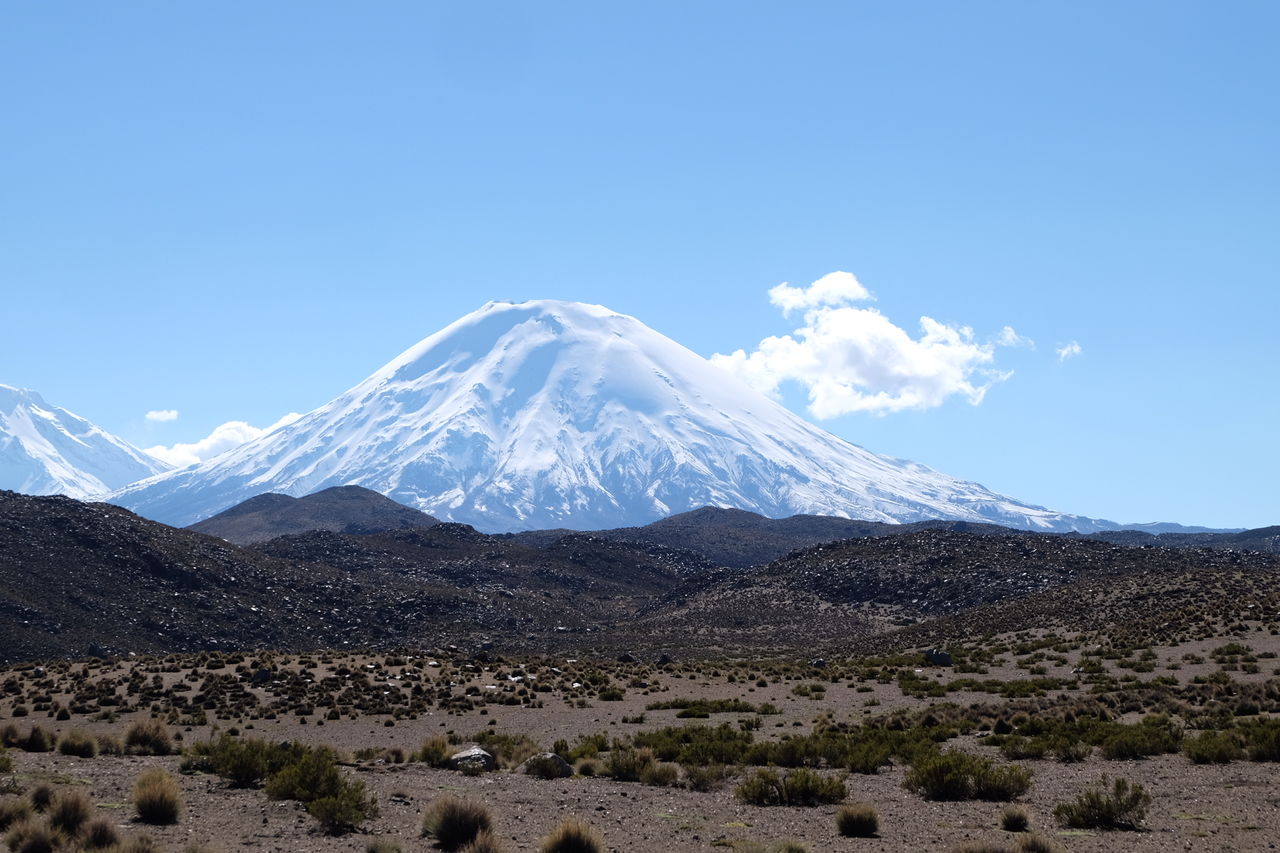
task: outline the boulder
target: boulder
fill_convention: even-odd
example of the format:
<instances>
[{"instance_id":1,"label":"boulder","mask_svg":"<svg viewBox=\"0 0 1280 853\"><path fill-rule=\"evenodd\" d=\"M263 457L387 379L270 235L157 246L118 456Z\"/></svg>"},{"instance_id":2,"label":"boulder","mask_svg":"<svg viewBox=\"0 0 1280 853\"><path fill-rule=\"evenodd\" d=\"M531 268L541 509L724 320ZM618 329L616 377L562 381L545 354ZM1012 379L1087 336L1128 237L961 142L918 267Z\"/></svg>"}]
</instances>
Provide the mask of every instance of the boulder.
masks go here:
<instances>
[{"instance_id":1,"label":"boulder","mask_svg":"<svg viewBox=\"0 0 1280 853\"><path fill-rule=\"evenodd\" d=\"M452 769L464 771L481 772L493 771L496 767L496 761L493 755L478 746L474 746L453 754L448 761L448 766Z\"/></svg>"},{"instance_id":2,"label":"boulder","mask_svg":"<svg viewBox=\"0 0 1280 853\"><path fill-rule=\"evenodd\" d=\"M949 667L953 665L953 661L952 656L948 653L938 649L929 649L925 654L927 662L932 665Z\"/></svg>"},{"instance_id":3,"label":"boulder","mask_svg":"<svg viewBox=\"0 0 1280 853\"><path fill-rule=\"evenodd\" d=\"M559 778L566 778L573 775L573 769L561 756L552 752L544 752L532 756L524 762L517 768L519 772L546 779Z\"/></svg>"}]
</instances>

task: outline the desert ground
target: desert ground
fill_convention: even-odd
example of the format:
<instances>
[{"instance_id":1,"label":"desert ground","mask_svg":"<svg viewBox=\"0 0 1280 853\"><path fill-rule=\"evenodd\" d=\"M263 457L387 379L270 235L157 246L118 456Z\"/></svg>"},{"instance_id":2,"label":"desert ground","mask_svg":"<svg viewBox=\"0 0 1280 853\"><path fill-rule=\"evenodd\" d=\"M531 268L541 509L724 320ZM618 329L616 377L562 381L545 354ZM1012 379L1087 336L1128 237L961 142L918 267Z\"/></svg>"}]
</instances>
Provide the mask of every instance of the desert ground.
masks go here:
<instances>
[{"instance_id":1,"label":"desert ground","mask_svg":"<svg viewBox=\"0 0 1280 853\"><path fill-rule=\"evenodd\" d=\"M79 790L126 843L176 851L432 850L437 843L422 832L424 814L441 797L466 797L486 807L502 850L537 850L561 820L574 815L589 824L609 851L972 850L1270 850L1280 838L1280 797L1269 717L1280 701L1280 639L1270 622L1234 624L1231 636L1205 637L1166 647L1126 648L1097 644L1094 637L1025 632L948 648L953 666L928 663L924 649L853 659L667 660L507 656L485 649L404 650L392 653L215 653L24 663L0 670L0 735L8 742L5 807ZM363 784L364 819L324 826L296 799L276 799L264 779L239 787L210 764L210 744L230 742L330 746L341 778ZM980 795L909 786L912 764L931 751L958 751L1029 771L1029 786ZM1143 815L1126 828L1071 827L1054 813L1105 777L1141 784L1150 801ZM823 795L817 805L756 805L743 784L770 765L782 777L802 766L845 790ZM181 812L172 824L144 823L133 803L134 782L152 767L168 771L180 790ZM914 742L853 771L842 750L870 734ZM873 837L843 837L836 812L852 803L870 804L879 820ZM695 729L716 731L738 751L729 756L680 753L681 736ZM572 765L573 776L549 779L521 771L526 758L553 749ZM448 768L449 756L478 743L495 756L497 766L482 773ZM1207 731L1233 745L1202 764L1189 757ZM1010 804L1026 813L1029 833L1002 829L1003 812ZM139 724L170 739L162 750L129 734Z\"/></svg>"}]
</instances>

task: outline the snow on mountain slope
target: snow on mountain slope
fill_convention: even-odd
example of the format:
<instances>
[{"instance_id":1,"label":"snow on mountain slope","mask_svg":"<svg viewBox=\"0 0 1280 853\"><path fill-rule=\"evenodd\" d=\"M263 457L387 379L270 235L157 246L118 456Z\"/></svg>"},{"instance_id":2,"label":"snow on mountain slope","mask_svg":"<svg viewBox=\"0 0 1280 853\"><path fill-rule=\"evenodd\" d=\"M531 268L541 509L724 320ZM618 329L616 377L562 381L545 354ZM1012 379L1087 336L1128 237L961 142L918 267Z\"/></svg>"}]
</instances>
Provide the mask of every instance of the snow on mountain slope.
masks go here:
<instances>
[{"instance_id":1,"label":"snow on mountain slope","mask_svg":"<svg viewBox=\"0 0 1280 853\"><path fill-rule=\"evenodd\" d=\"M131 485L110 499L153 519L184 526L268 490L299 496L333 485L360 484L445 520L466 522L486 531L563 527L586 529L634 525L705 505L736 507L774 517L811 513L895 522L940 518L982 521L1043 530L1096 530L1096 522L1025 504L911 462L876 455L815 427L697 355L634 319L599 306L553 301L490 303L417 344L346 393L288 425L212 460Z\"/></svg>"},{"instance_id":2,"label":"snow on mountain slope","mask_svg":"<svg viewBox=\"0 0 1280 853\"><path fill-rule=\"evenodd\" d=\"M100 496L133 482L170 469L167 465L88 421L62 408L49 405L36 392L0 384L0 488L35 495L61 494L80 499Z\"/></svg>"}]
</instances>

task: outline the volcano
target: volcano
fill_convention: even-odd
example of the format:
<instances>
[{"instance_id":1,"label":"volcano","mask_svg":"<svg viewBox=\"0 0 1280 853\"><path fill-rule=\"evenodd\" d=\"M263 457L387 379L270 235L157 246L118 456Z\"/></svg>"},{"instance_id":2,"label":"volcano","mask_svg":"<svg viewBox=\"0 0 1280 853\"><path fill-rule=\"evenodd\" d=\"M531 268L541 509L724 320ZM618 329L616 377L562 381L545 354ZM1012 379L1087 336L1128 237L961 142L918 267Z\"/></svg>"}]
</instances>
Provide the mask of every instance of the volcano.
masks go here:
<instances>
[{"instance_id":1,"label":"volcano","mask_svg":"<svg viewBox=\"0 0 1280 853\"><path fill-rule=\"evenodd\" d=\"M156 476L117 491L108 499L155 520L185 526L266 491L298 496L337 485L360 485L446 521L464 522L492 532L558 527L589 529L635 525L703 506L734 507L777 518L803 513L892 522L944 519L976 521L1044 531L1089 530L1116 526L1027 504L914 463L877 454L825 432L639 320L596 305L544 300L519 303L491 302L408 349L361 383L295 422L198 465Z\"/></svg>"}]
</instances>

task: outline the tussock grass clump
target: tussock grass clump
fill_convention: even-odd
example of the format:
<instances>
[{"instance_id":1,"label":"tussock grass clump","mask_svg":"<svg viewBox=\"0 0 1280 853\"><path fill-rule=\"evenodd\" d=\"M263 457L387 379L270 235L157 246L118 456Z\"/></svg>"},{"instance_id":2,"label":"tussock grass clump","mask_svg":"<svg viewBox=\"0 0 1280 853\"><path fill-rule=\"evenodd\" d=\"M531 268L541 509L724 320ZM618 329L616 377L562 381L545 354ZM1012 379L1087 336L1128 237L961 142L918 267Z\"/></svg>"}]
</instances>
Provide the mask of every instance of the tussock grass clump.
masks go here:
<instances>
[{"instance_id":1,"label":"tussock grass clump","mask_svg":"<svg viewBox=\"0 0 1280 853\"><path fill-rule=\"evenodd\" d=\"M95 738L79 730L73 730L59 739L57 749L63 755L85 758L94 758L98 753L98 743Z\"/></svg>"},{"instance_id":2,"label":"tussock grass clump","mask_svg":"<svg viewBox=\"0 0 1280 853\"><path fill-rule=\"evenodd\" d=\"M1109 782L1107 777L1103 776L1098 785L1083 792L1072 802L1056 805L1053 814L1058 822L1068 827L1087 829L1136 829L1143 819L1152 800L1142 785L1118 778Z\"/></svg>"},{"instance_id":3,"label":"tussock grass clump","mask_svg":"<svg viewBox=\"0 0 1280 853\"><path fill-rule=\"evenodd\" d=\"M11 800L0 801L0 833L17 824L29 819L33 813L33 809L29 801L25 799L15 799Z\"/></svg>"},{"instance_id":4,"label":"tussock grass clump","mask_svg":"<svg viewBox=\"0 0 1280 853\"><path fill-rule=\"evenodd\" d=\"M96 819L87 824L85 829L83 843L86 850L103 850L113 848L120 843L120 836L111 822L104 819Z\"/></svg>"},{"instance_id":5,"label":"tussock grass clump","mask_svg":"<svg viewBox=\"0 0 1280 853\"><path fill-rule=\"evenodd\" d=\"M604 844L600 836L585 823L576 818L569 818L563 822L544 839L539 847L539 853L604 853Z\"/></svg>"},{"instance_id":6,"label":"tussock grass clump","mask_svg":"<svg viewBox=\"0 0 1280 853\"><path fill-rule=\"evenodd\" d=\"M139 819L144 823L159 825L168 825L178 822L182 807L182 797L176 781L172 775L161 769L155 768L144 771L136 780L133 791L133 803Z\"/></svg>"},{"instance_id":7,"label":"tussock grass clump","mask_svg":"<svg viewBox=\"0 0 1280 853\"><path fill-rule=\"evenodd\" d=\"M755 805L768 806L782 805L803 806L838 803L848 794L844 782L836 778L823 776L810 770L802 768L788 771L784 777L771 770L761 769L746 778L736 791L737 797L744 802Z\"/></svg>"},{"instance_id":8,"label":"tussock grass clump","mask_svg":"<svg viewBox=\"0 0 1280 853\"><path fill-rule=\"evenodd\" d=\"M47 817L50 826L65 835L73 837L79 835L93 813L93 807L87 796L81 790L62 790L50 808Z\"/></svg>"},{"instance_id":9,"label":"tussock grass clump","mask_svg":"<svg viewBox=\"0 0 1280 853\"><path fill-rule=\"evenodd\" d=\"M23 750L29 752L43 753L51 751L54 745L53 735L39 726L33 726L25 738L17 744Z\"/></svg>"},{"instance_id":10,"label":"tussock grass clump","mask_svg":"<svg viewBox=\"0 0 1280 853\"><path fill-rule=\"evenodd\" d=\"M433 838L440 849L447 851L460 850L482 833L492 829L492 819L487 807L473 800L447 796L433 801L424 814L422 826L422 836Z\"/></svg>"},{"instance_id":11,"label":"tussock grass clump","mask_svg":"<svg viewBox=\"0 0 1280 853\"><path fill-rule=\"evenodd\" d=\"M14 765L13 758L6 747L0 745L0 773L7 773L12 772Z\"/></svg>"},{"instance_id":12,"label":"tussock grass clump","mask_svg":"<svg viewBox=\"0 0 1280 853\"><path fill-rule=\"evenodd\" d=\"M122 741L118 738L111 735L103 734L96 737L98 751L100 755L118 756L124 754L124 747Z\"/></svg>"},{"instance_id":13,"label":"tussock grass clump","mask_svg":"<svg viewBox=\"0 0 1280 853\"><path fill-rule=\"evenodd\" d=\"M484 830L479 833L467 844L461 849L460 853L502 853L503 848L494 834L488 830Z\"/></svg>"},{"instance_id":14,"label":"tussock grass clump","mask_svg":"<svg viewBox=\"0 0 1280 853\"><path fill-rule=\"evenodd\" d=\"M59 845L60 837L54 830L42 822L32 819L28 819L14 825L5 837L5 842L12 853L55 853Z\"/></svg>"},{"instance_id":15,"label":"tussock grass clump","mask_svg":"<svg viewBox=\"0 0 1280 853\"><path fill-rule=\"evenodd\" d=\"M877 834L879 827L879 817L875 808L868 803L855 803L840 807L836 814L836 825L841 836L866 838L873 837Z\"/></svg>"},{"instance_id":16,"label":"tussock grass clump","mask_svg":"<svg viewBox=\"0 0 1280 853\"><path fill-rule=\"evenodd\" d=\"M402 847L398 842L386 840L370 841L365 848L365 853L402 853Z\"/></svg>"},{"instance_id":17,"label":"tussock grass clump","mask_svg":"<svg viewBox=\"0 0 1280 853\"><path fill-rule=\"evenodd\" d=\"M447 738L443 735L436 735L424 741L418 750L411 754L410 761L425 763L432 767L441 768L446 766L453 750Z\"/></svg>"},{"instance_id":18,"label":"tussock grass clump","mask_svg":"<svg viewBox=\"0 0 1280 853\"><path fill-rule=\"evenodd\" d=\"M36 812L41 813L45 812L53 803L56 797L56 792L52 786L46 783L41 783L32 788L28 796L32 807Z\"/></svg>"},{"instance_id":19,"label":"tussock grass clump","mask_svg":"<svg viewBox=\"0 0 1280 853\"><path fill-rule=\"evenodd\" d=\"M136 722L128 729L125 739L125 748L130 754L141 755L169 755L172 751L172 741L166 725L161 719L149 719Z\"/></svg>"},{"instance_id":20,"label":"tussock grass clump","mask_svg":"<svg viewBox=\"0 0 1280 853\"><path fill-rule=\"evenodd\" d=\"M1012 765L998 766L986 759L956 750L920 757L911 766L904 781L904 787L928 800L950 801L972 799L1007 801L1024 794L1030 787L1031 772L1027 769Z\"/></svg>"},{"instance_id":21,"label":"tussock grass clump","mask_svg":"<svg viewBox=\"0 0 1280 853\"><path fill-rule=\"evenodd\" d=\"M1029 814L1025 809L1015 806L1007 806L1002 810L1000 820L1001 827L1004 831L1022 833L1028 830L1030 822Z\"/></svg>"}]
</instances>

